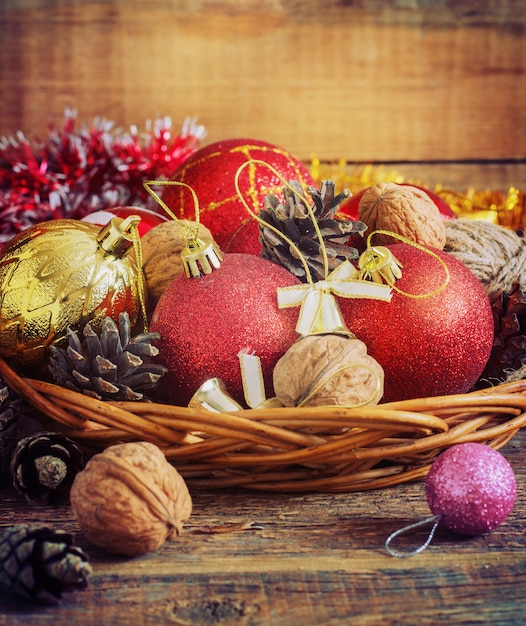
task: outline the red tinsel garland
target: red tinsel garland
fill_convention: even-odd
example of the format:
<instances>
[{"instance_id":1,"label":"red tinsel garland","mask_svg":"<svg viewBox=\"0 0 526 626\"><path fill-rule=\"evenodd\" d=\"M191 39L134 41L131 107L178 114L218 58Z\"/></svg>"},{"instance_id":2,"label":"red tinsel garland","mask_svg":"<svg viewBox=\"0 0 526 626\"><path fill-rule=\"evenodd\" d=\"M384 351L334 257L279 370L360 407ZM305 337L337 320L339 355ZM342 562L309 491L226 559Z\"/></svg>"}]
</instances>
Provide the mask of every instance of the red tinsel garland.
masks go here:
<instances>
[{"instance_id":1,"label":"red tinsel garland","mask_svg":"<svg viewBox=\"0 0 526 626\"><path fill-rule=\"evenodd\" d=\"M180 164L198 149L206 131L191 118L185 120L180 133L172 136L169 117L158 118L154 123L147 123L145 132L139 134L136 126L131 126L128 132L114 128L114 123L103 118L95 118L90 126L76 127L77 111L69 108L65 113L62 130L50 123L47 141L36 139L30 140L20 130L14 135L0 139L0 244L6 242L19 232L36 223L59 218L79 219L89 213L118 206L146 206L150 203L142 182L148 179L169 179Z\"/></svg>"}]
</instances>

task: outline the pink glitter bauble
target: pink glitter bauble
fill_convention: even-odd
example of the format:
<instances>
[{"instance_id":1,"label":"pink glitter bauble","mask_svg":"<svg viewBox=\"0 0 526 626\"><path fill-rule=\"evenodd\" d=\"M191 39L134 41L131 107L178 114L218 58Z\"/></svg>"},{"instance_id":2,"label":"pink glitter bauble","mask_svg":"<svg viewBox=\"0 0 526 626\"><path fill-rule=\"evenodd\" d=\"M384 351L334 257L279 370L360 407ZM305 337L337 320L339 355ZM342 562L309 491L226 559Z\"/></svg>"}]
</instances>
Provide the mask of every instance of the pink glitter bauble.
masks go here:
<instances>
[{"instance_id":1,"label":"pink glitter bauble","mask_svg":"<svg viewBox=\"0 0 526 626\"><path fill-rule=\"evenodd\" d=\"M162 379L162 389L173 404L186 405L202 383L211 378L222 378L230 395L244 405L244 396L238 352L247 349L260 358L267 397L273 396L272 373L277 361L297 338L295 328L299 313L298 309L277 309L277 288L300 283L285 268L252 254L224 254L224 263L210 274L199 278L188 278L183 274L174 279L160 298L152 316L150 330L161 334L159 360L170 370Z\"/></svg>"},{"instance_id":2,"label":"pink glitter bauble","mask_svg":"<svg viewBox=\"0 0 526 626\"><path fill-rule=\"evenodd\" d=\"M456 445L442 453L434 462L428 474L426 485L427 500L432 513L440 516L440 523L453 532L466 535L478 535L490 532L499 526L508 516L514 505L516 497L516 481L513 469L501 453L486 445L478 443L467 443Z\"/></svg>"},{"instance_id":3,"label":"pink glitter bauble","mask_svg":"<svg viewBox=\"0 0 526 626\"><path fill-rule=\"evenodd\" d=\"M307 166L299 159L283 148L265 141L247 138L231 138L212 143L198 150L186 160L174 173L173 180L186 183L196 192L200 207L200 221L211 230L216 242L224 251L228 251L229 242L241 224L250 215L236 192L235 179L239 167L250 161L259 160L273 167L285 181L296 180L303 185L316 185ZM244 168L239 177L240 191L253 212L257 214L262 207L265 195L270 194L281 195L283 183L272 170L263 165L252 163ZM193 199L188 190L181 186L165 186L162 198L177 216L184 219L195 219L195 209ZM258 241L258 228L249 228L255 246ZM230 251L246 253L246 249L237 248Z\"/></svg>"},{"instance_id":4,"label":"pink glitter bauble","mask_svg":"<svg viewBox=\"0 0 526 626\"><path fill-rule=\"evenodd\" d=\"M450 276L447 286L438 293L446 278L444 267L437 259L409 244L402 243L387 246L402 264L402 277L396 283L396 287L406 293L415 295L434 294L426 297L412 298L394 291L390 302L368 299L338 299L347 326L368 347L368 353L380 363L385 373L384 401L462 393L469 391L480 376L490 355L494 331L493 315L489 299L481 284L468 267L452 255L438 250L432 250L446 263Z\"/></svg>"}]
</instances>

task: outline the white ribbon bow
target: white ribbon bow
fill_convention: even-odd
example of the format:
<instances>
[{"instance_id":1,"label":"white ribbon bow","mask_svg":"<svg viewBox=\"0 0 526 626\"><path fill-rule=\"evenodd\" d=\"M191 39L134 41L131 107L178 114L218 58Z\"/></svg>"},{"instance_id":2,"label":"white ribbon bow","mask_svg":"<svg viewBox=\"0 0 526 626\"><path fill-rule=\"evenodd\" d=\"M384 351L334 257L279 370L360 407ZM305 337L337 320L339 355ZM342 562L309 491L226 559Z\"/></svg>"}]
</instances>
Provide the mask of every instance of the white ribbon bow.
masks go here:
<instances>
[{"instance_id":1,"label":"white ribbon bow","mask_svg":"<svg viewBox=\"0 0 526 626\"><path fill-rule=\"evenodd\" d=\"M337 302L334 296L338 296L346 298L366 298L390 301L392 296L390 285L355 279L359 272L349 261L345 261L329 274L326 279L317 282L286 287L278 289L278 308L287 308L301 306L299 317L296 330L300 335L305 335L335 331L350 333L347 329Z\"/></svg>"}]
</instances>

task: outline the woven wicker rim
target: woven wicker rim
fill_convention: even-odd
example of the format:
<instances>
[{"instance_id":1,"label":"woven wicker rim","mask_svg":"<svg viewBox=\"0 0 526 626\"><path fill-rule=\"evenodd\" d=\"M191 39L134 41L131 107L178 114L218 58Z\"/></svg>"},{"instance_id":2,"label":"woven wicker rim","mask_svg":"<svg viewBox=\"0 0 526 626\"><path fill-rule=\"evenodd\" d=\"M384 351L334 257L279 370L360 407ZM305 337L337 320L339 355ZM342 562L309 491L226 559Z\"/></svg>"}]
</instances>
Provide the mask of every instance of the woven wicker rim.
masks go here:
<instances>
[{"instance_id":1,"label":"woven wicker rim","mask_svg":"<svg viewBox=\"0 0 526 626\"><path fill-rule=\"evenodd\" d=\"M145 440L159 445L168 459L193 486L205 488L243 487L260 490L287 492L315 491L338 492L358 491L385 487L422 478L426 475L435 457L443 450L458 443L481 442L499 450L526 424L526 379L470 393L408 400L365 407L322 407L253 409L224 413L157 403L100 401L47 382L21 377L0 357L0 375L25 400L52 421L53 425L93 453L118 442Z\"/></svg>"}]
</instances>

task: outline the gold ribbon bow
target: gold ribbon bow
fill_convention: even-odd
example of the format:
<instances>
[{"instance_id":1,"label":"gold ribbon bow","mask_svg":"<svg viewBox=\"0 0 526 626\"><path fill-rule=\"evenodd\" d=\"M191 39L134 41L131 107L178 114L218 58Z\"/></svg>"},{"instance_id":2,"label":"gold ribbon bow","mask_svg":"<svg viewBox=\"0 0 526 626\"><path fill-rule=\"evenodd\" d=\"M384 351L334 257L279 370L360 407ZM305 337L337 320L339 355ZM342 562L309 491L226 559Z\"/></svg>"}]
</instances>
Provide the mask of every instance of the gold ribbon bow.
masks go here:
<instances>
[{"instance_id":1,"label":"gold ribbon bow","mask_svg":"<svg viewBox=\"0 0 526 626\"><path fill-rule=\"evenodd\" d=\"M279 309L301 306L296 331L302 336L315 334L334 333L352 335L345 323L335 296L347 298L367 298L391 301L391 289L389 285L376 283L357 279L359 272L349 261L345 261L329 274L326 279L318 282L291 286L278 289L278 305Z\"/></svg>"}]
</instances>

